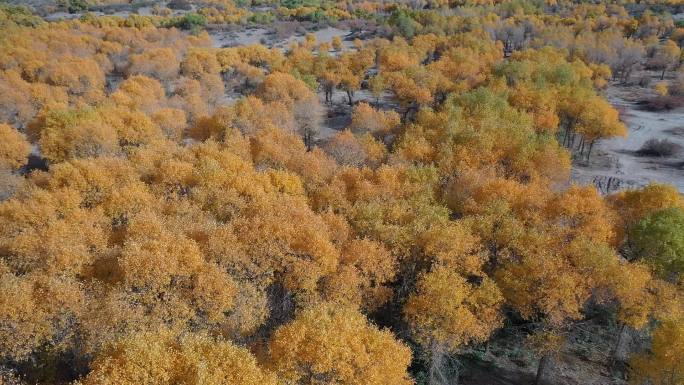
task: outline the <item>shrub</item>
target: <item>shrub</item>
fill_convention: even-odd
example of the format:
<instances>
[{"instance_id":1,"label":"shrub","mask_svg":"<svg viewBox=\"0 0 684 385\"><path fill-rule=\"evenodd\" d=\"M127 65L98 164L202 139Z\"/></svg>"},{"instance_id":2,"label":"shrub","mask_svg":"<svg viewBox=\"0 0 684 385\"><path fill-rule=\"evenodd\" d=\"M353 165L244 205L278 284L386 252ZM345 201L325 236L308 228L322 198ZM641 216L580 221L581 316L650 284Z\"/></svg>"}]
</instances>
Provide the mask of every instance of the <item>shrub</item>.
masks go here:
<instances>
[{"instance_id":1,"label":"shrub","mask_svg":"<svg viewBox=\"0 0 684 385\"><path fill-rule=\"evenodd\" d=\"M41 17L33 15L29 9L25 5L17 6L6 4L0 1L0 28L2 28L5 24L12 23L23 26L35 27L45 22Z\"/></svg>"},{"instance_id":2,"label":"shrub","mask_svg":"<svg viewBox=\"0 0 684 385\"><path fill-rule=\"evenodd\" d=\"M321 6L321 2L318 0L285 0L281 1L281 6L291 9L296 9L300 8L305 7L317 8Z\"/></svg>"},{"instance_id":3,"label":"shrub","mask_svg":"<svg viewBox=\"0 0 684 385\"><path fill-rule=\"evenodd\" d=\"M207 20L205 16L192 12L194 13L188 13L181 17L174 18L165 23L164 27L173 27L191 31L193 34L198 32L207 25Z\"/></svg>"},{"instance_id":4,"label":"shrub","mask_svg":"<svg viewBox=\"0 0 684 385\"><path fill-rule=\"evenodd\" d=\"M186 0L174 0L170 2L169 2L167 6L169 8L175 10L186 10L188 11L192 9L192 7L190 3Z\"/></svg>"},{"instance_id":5,"label":"shrub","mask_svg":"<svg viewBox=\"0 0 684 385\"><path fill-rule=\"evenodd\" d=\"M650 85L651 81L651 77L649 76L642 76L638 81L639 86L643 87L647 87Z\"/></svg>"},{"instance_id":6,"label":"shrub","mask_svg":"<svg viewBox=\"0 0 684 385\"><path fill-rule=\"evenodd\" d=\"M270 12L257 12L253 14L248 18L248 21L257 24L271 24L274 20L275 22L275 15Z\"/></svg>"},{"instance_id":7,"label":"shrub","mask_svg":"<svg viewBox=\"0 0 684 385\"><path fill-rule=\"evenodd\" d=\"M275 23L273 28L274 34L276 39L286 39L295 34L297 27L298 23L286 21L284 22Z\"/></svg>"},{"instance_id":8,"label":"shrub","mask_svg":"<svg viewBox=\"0 0 684 385\"><path fill-rule=\"evenodd\" d=\"M642 103L647 110L654 111L671 110L679 107L684 106L684 97L680 96L667 95L665 96L657 96L651 99L649 99L643 102Z\"/></svg>"},{"instance_id":9,"label":"shrub","mask_svg":"<svg viewBox=\"0 0 684 385\"><path fill-rule=\"evenodd\" d=\"M667 139L660 139L652 138L647 140L638 151L638 154L642 156L670 156L675 155L682 150L682 146Z\"/></svg>"},{"instance_id":10,"label":"shrub","mask_svg":"<svg viewBox=\"0 0 684 385\"><path fill-rule=\"evenodd\" d=\"M86 0L67 0L65 1L59 1L58 4L66 8L69 13L77 13L88 9L88 4Z\"/></svg>"},{"instance_id":11,"label":"shrub","mask_svg":"<svg viewBox=\"0 0 684 385\"><path fill-rule=\"evenodd\" d=\"M657 83L656 83L653 88L654 91L660 96L667 96L668 94L668 86L666 82L662 81Z\"/></svg>"},{"instance_id":12,"label":"shrub","mask_svg":"<svg viewBox=\"0 0 684 385\"><path fill-rule=\"evenodd\" d=\"M182 29L190 30L194 30L198 28L204 28L207 24L207 20L205 16L195 13L187 13L183 18L180 25Z\"/></svg>"}]
</instances>

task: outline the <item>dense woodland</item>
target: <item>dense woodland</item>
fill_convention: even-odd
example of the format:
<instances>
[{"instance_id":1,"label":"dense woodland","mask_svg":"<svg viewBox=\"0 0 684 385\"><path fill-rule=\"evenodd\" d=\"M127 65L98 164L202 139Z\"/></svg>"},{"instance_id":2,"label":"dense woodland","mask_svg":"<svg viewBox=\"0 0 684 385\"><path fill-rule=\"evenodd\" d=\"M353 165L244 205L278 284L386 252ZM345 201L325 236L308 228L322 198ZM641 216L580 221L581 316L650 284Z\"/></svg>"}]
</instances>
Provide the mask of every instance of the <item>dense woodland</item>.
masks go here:
<instances>
[{"instance_id":1,"label":"dense woodland","mask_svg":"<svg viewBox=\"0 0 684 385\"><path fill-rule=\"evenodd\" d=\"M158 4L153 16L101 17L86 13L74 20L47 22L27 8L0 3L0 384L45 384L440 385L459 384L459 378L503 356L520 362L518 370L538 384L590 384L560 376L558 368L579 355L582 344L604 376L594 384L684 385L684 197L671 186L656 184L603 196L592 186L573 185L568 179L572 158L590 157L596 141L628 133L616 110L602 94L608 83L638 82L647 73L662 103L678 103L684 95L684 73L680 69L684 29L671 15L683 10L677 2L468 1L385 2L245 1L218 0L195 4L195 11L179 17ZM215 48L205 28L221 24L244 25L305 21L322 23L345 22L364 35L352 42L316 40L313 34L283 50L257 45ZM327 139L320 135L321 122L337 97L351 113L349 126ZM598 341L578 341L588 328L603 337ZM61 1L72 12L88 7L86 2Z\"/></svg>"}]
</instances>

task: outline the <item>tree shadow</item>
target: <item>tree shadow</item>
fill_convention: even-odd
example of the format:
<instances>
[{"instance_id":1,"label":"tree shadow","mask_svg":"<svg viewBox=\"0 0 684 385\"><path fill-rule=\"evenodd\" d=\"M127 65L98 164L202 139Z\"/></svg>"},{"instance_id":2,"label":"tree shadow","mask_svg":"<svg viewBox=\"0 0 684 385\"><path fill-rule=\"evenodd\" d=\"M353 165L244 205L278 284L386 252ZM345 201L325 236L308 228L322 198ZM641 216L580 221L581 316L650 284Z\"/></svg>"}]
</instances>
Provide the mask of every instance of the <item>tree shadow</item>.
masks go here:
<instances>
[{"instance_id":1,"label":"tree shadow","mask_svg":"<svg viewBox=\"0 0 684 385\"><path fill-rule=\"evenodd\" d=\"M460 384L463 385L529 385L534 383L535 377L530 373L519 370L515 370L499 367L490 363L479 361L471 361L466 364L461 375Z\"/></svg>"}]
</instances>

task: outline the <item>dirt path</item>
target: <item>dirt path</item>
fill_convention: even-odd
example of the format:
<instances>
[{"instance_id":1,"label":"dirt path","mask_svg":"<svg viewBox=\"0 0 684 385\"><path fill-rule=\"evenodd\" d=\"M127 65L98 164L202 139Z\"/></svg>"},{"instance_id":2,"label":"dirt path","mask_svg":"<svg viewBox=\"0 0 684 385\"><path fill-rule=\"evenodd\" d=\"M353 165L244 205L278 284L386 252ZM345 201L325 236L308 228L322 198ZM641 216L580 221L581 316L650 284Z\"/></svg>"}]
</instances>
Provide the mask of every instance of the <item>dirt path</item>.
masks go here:
<instances>
[{"instance_id":1,"label":"dirt path","mask_svg":"<svg viewBox=\"0 0 684 385\"><path fill-rule=\"evenodd\" d=\"M621 116L628 128L628 136L624 138L615 138L598 142L590 161L576 160L573 165L572 178L574 182L585 184L595 184L603 194L622 189L640 187L652 182L667 183L672 184L684 194L684 153L669 157L648 157L638 156L637 152L646 141L652 138L666 139L684 147L684 109L664 112L644 111L635 102L636 96L643 96L647 89L612 85L607 90L607 99L622 112Z\"/></svg>"}]
</instances>

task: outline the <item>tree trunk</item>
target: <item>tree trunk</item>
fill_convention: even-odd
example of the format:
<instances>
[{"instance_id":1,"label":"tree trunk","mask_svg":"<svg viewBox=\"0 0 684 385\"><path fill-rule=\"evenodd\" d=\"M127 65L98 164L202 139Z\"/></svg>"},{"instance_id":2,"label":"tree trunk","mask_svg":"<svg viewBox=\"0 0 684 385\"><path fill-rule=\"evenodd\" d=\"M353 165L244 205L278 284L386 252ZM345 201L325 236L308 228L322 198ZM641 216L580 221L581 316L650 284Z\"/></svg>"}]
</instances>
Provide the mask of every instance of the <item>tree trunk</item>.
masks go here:
<instances>
[{"instance_id":1,"label":"tree trunk","mask_svg":"<svg viewBox=\"0 0 684 385\"><path fill-rule=\"evenodd\" d=\"M543 385L547 382L545 378L548 370L552 367L552 360L551 356L547 354L547 355L542 356L539 362L538 368L535 381L535 385Z\"/></svg>"},{"instance_id":2,"label":"tree trunk","mask_svg":"<svg viewBox=\"0 0 684 385\"><path fill-rule=\"evenodd\" d=\"M570 139L569 146L568 144L568 149L573 150L571 149L575 146L576 136L577 136L576 132L572 132Z\"/></svg>"},{"instance_id":3,"label":"tree trunk","mask_svg":"<svg viewBox=\"0 0 684 385\"><path fill-rule=\"evenodd\" d=\"M459 378L458 367L452 364L449 356L445 348L436 342L433 342L430 351L430 365L428 375L428 385L458 385Z\"/></svg>"},{"instance_id":4,"label":"tree trunk","mask_svg":"<svg viewBox=\"0 0 684 385\"><path fill-rule=\"evenodd\" d=\"M664 67L661 73L660 80L664 80L664 76L667 68L666 66L665 69Z\"/></svg>"},{"instance_id":5,"label":"tree trunk","mask_svg":"<svg viewBox=\"0 0 684 385\"><path fill-rule=\"evenodd\" d=\"M304 142L308 152L313 150L313 132L310 130L305 130L304 137Z\"/></svg>"},{"instance_id":6,"label":"tree trunk","mask_svg":"<svg viewBox=\"0 0 684 385\"><path fill-rule=\"evenodd\" d=\"M565 147L567 146L567 143L569 139L570 131L570 127L567 127L565 131L565 133L563 139L562 145Z\"/></svg>"},{"instance_id":7,"label":"tree trunk","mask_svg":"<svg viewBox=\"0 0 684 385\"><path fill-rule=\"evenodd\" d=\"M411 108L411 106L407 106L405 110L402 115L402 121L404 122L406 121Z\"/></svg>"},{"instance_id":8,"label":"tree trunk","mask_svg":"<svg viewBox=\"0 0 684 385\"><path fill-rule=\"evenodd\" d=\"M595 141L596 140L592 140L589 146L589 148L586 160L587 160L587 163L590 159L590 157Z\"/></svg>"},{"instance_id":9,"label":"tree trunk","mask_svg":"<svg viewBox=\"0 0 684 385\"><path fill-rule=\"evenodd\" d=\"M624 82L625 84L628 83L629 79L631 75L632 69L631 65L630 67L629 66L625 73Z\"/></svg>"},{"instance_id":10,"label":"tree trunk","mask_svg":"<svg viewBox=\"0 0 684 385\"><path fill-rule=\"evenodd\" d=\"M625 348L628 338L628 329L627 325L623 323L620 328L617 341L611 353L610 360L610 365L613 369L618 362L625 362L627 357L627 353Z\"/></svg>"},{"instance_id":11,"label":"tree trunk","mask_svg":"<svg viewBox=\"0 0 684 385\"><path fill-rule=\"evenodd\" d=\"M348 90L346 91L348 98L348 102L351 107L353 104L353 91Z\"/></svg>"}]
</instances>

